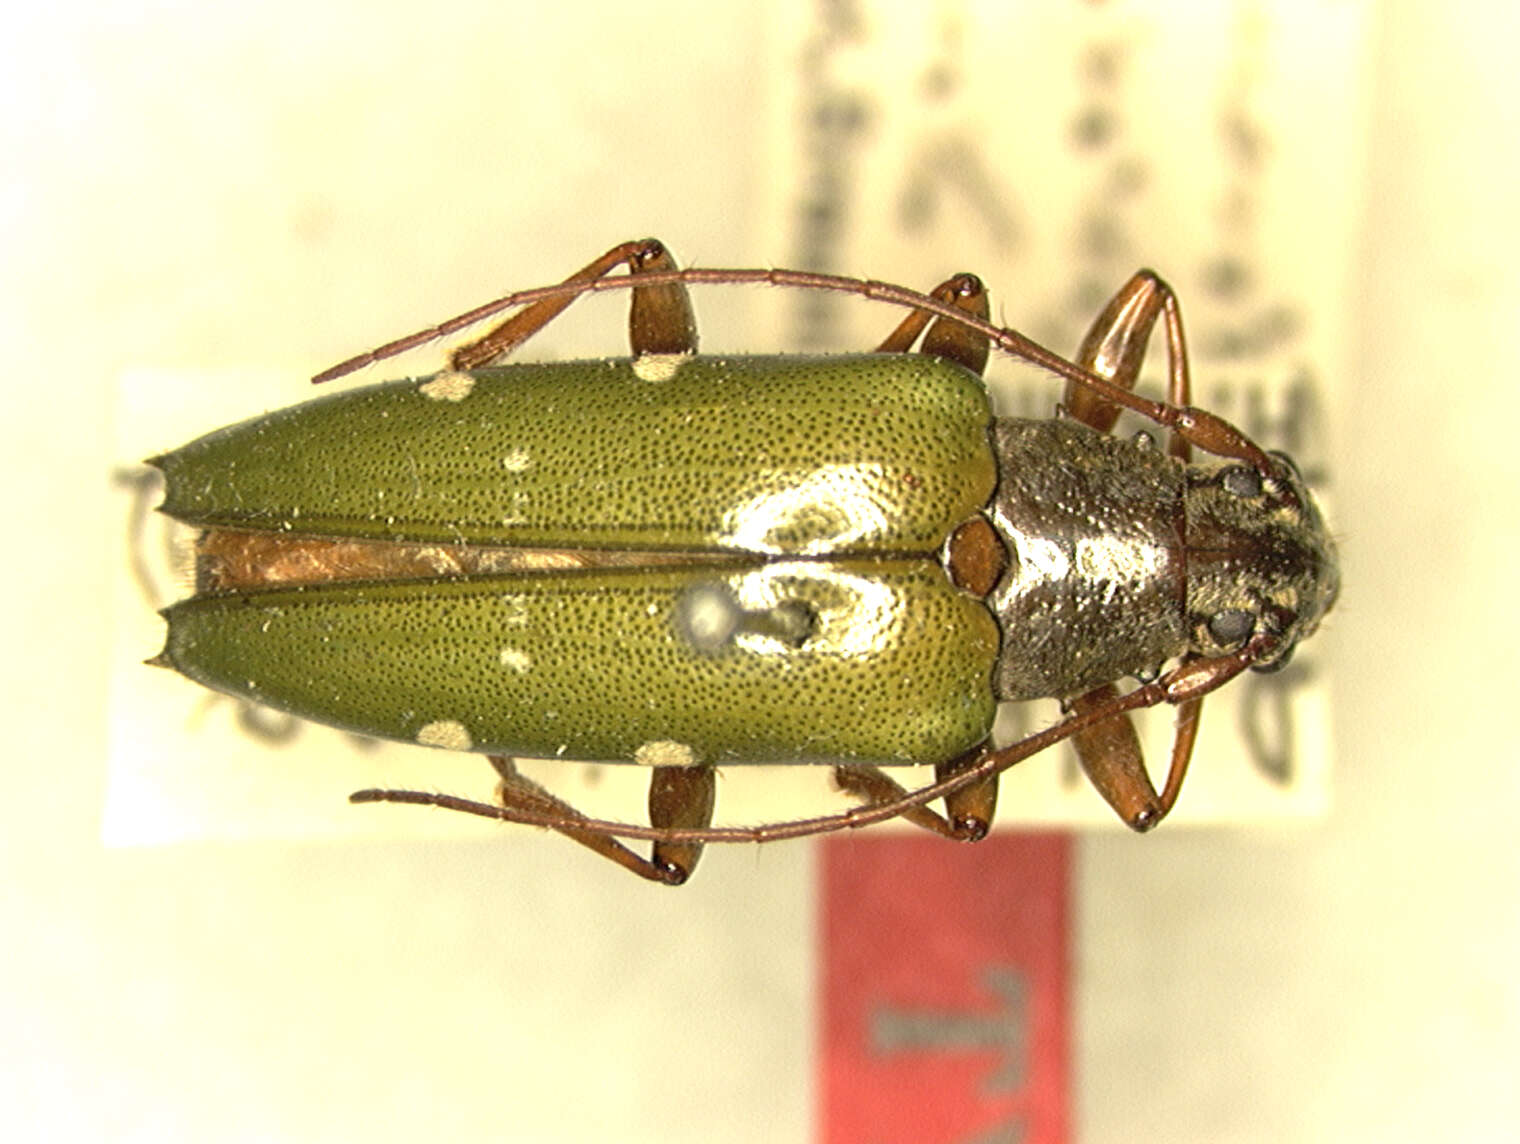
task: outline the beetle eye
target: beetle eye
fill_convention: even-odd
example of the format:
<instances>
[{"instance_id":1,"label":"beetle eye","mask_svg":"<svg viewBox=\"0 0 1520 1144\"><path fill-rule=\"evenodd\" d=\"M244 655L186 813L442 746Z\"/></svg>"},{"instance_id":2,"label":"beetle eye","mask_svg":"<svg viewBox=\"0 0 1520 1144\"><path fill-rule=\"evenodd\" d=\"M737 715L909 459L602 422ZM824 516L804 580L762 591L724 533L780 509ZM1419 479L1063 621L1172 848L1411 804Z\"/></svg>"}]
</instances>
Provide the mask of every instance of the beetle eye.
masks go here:
<instances>
[{"instance_id":1,"label":"beetle eye","mask_svg":"<svg viewBox=\"0 0 1520 1144\"><path fill-rule=\"evenodd\" d=\"M1254 631L1255 619L1251 613L1242 609L1226 609L1217 613L1209 620L1208 627L1211 636L1222 646L1232 646L1242 642Z\"/></svg>"},{"instance_id":2,"label":"beetle eye","mask_svg":"<svg viewBox=\"0 0 1520 1144\"><path fill-rule=\"evenodd\" d=\"M1262 490L1262 477L1253 467L1241 465L1228 467L1220 475L1221 486L1232 495L1244 499L1249 499L1259 496Z\"/></svg>"}]
</instances>

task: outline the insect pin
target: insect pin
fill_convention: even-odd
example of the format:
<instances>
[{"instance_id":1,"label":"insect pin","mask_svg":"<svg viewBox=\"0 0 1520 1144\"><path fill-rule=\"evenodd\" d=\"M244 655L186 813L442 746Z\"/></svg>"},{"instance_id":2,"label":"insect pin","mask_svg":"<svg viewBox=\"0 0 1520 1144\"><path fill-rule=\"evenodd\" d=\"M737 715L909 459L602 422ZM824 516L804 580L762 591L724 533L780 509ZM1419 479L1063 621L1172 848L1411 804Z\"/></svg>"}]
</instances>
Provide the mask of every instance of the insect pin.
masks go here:
<instances>
[{"instance_id":1,"label":"insect pin","mask_svg":"<svg viewBox=\"0 0 1520 1144\"><path fill-rule=\"evenodd\" d=\"M501 780L496 803L410 790L358 790L352 801L419 803L552 828L654 882L684 883L707 843L800 837L900 816L951 839L978 840L990 829L1001 771L1068 738L1094 786L1132 828L1149 830L1175 805L1193 748L1202 698L1245 670L1280 667L1332 605L1339 587L1334 545L1298 471L1217 416L1193 407L1178 301L1158 276L1142 270L1107 304L1071 362L988 320L987 292L975 275L957 274L927 295L889 284L790 270L680 269L657 240L620 244L559 285L518 292L318 374L325 381L511 309L510 318L452 354L447 372L328 395L211 433L152 461L166 477L165 513L198 529L196 594L166 609L167 645L155 661L207 686L324 723L380 737L488 755ZM744 282L852 293L905 308L908 314L871 354L832 356L699 356L688 286ZM824 763L857 805L836 815L748 826L712 826L717 766ZM493 365L586 292L631 290L630 359ZM650 767L649 826L589 818L516 771L513 757L570 758ZM1063 415L1041 420L994 417L981 375L992 347L1064 378ZM1167 777L1159 792L1148 776L1129 713L1161 703L1179 708ZM1065 703L1059 722L1001 747L990 738L998 703L1045 697ZM1150 401L1132 392L1150 335L1159 319L1168 355L1168 401ZM1168 431L1168 449L1111 433L1122 407ZM908 792L886 773L892 765L933 765L935 782ZM652 840L647 858L621 839Z\"/></svg>"}]
</instances>

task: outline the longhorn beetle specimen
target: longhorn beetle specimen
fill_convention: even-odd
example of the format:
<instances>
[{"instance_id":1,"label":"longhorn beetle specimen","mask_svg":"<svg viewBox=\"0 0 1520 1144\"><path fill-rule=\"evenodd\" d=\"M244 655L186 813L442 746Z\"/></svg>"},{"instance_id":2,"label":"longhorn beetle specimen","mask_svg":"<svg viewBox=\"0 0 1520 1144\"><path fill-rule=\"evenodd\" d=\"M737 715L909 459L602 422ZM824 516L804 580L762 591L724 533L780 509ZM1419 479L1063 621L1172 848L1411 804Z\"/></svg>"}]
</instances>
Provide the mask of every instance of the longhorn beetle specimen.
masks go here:
<instances>
[{"instance_id":1,"label":"longhorn beetle specimen","mask_svg":"<svg viewBox=\"0 0 1520 1144\"><path fill-rule=\"evenodd\" d=\"M1334 602L1339 582L1332 541L1294 465L1190 402L1188 366L1178 302L1157 275L1138 272L1100 314L1072 363L990 321L983 283L962 273L925 295L887 284L784 270L680 270L656 240L620 244L559 285L516 293L318 374L322 382L511 308L515 314L453 355L447 373L342 392L231 426L151 461L166 475L165 513L198 528L196 595L169 608L164 664L210 687L363 734L487 754L500 777L499 805L410 790L359 790L351 800L420 803L553 828L651 881L684 883L707 842L793 838L900 816L952 839L978 841L990 829L1000 771L1068 737L1096 788L1133 829L1149 830L1175 805L1193 747L1201 698L1247 668L1278 668ZM851 292L910 312L871 355L701 357L686 287L696 283L756 283ZM825 762L859 806L833 816L747 827L711 827L717 765ZM587 292L631 288L630 360L490 366ZM651 827L590 819L517 773L511 755L649 765ZM991 346L1065 377L1064 415L1047 421L994 418L981 377ZM1162 702L1180 708L1167 779L1159 794L1150 781L1128 712ZM1055 725L1000 748L989 737L999 701L1059 697L1067 712ZM1156 320L1161 319L1170 362L1167 404L1131 393ZM1169 450L1110 433L1123 406L1169 430ZM938 781L908 793L881 767L931 763ZM1189 462L1194 446L1225 460L1208 468ZM652 839L648 859L618 839Z\"/></svg>"}]
</instances>

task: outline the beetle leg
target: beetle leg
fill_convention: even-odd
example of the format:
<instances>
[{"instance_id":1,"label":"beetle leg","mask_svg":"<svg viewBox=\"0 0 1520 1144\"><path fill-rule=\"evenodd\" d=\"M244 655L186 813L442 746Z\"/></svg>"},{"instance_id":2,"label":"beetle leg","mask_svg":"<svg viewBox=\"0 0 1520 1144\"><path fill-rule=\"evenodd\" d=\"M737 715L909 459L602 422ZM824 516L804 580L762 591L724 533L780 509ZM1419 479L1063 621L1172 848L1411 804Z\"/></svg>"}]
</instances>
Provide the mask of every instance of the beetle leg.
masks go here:
<instances>
[{"instance_id":1,"label":"beetle leg","mask_svg":"<svg viewBox=\"0 0 1520 1144\"><path fill-rule=\"evenodd\" d=\"M551 816L564 825L555 825L553 829L645 879L677 886L685 881L690 870L661 864L644 858L609 834L574 829L571 823L586 818L583 814L520 773L510 757L490 755L489 760L501 779L498 789L499 802L507 809Z\"/></svg>"},{"instance_id":2,"label":"beetle leg","mask_svg":"<svg viewBox=\"0 0 1520 1144\"><path fill-rule=\"evenodd\" d=\"M920 353L955 361L980 376L984 373L990 351L990 343L985 335L957 322L941 317L930 326L920 347ZM990 317L990 306L987 291L981 280L975 274L963 273L951 279L940 288L949 291L948 300L959 310L984 320Z\"/></svg>"},{"instance_id":3,"label":"beetle leg","mask_svg":"<svg viewBox=\"0 0 1520 1144\"><path fill-rule=\"evenodd\" d=\"M989 353L989 342L986 335L943 317L937 317L929 329L918 352L952 360L980 375L984 371ZM942 283L931 292L930 296L984 320L991 316L986 287L975 274L961 273ZM912 310L877 348L876 353L907 353L933 316L925 310Z\"/></svg>"},{"instance_id":4,"label":"beetle leg","mask_svg":"<svg viewBox=\"0 0 1520 1144\"><path fill-rule=\"evenodd\" d=\"M924 805L915 805L905 810L901 817L917 826L947 838L962 841L980 841L988 832L996 804L998 775L991 775L946 796L948 819ZM851 764L835 766L835 782L841 791L869 804L890 802L904 797L909 792L880 768L875 766ZM936 765L936 781L944 781L981 759L986 751L984 744L955 759Z\"/></svg>"},{"instance_id":5,"label":"beetle leg","mask_svg":"<svg viewBox=\"0 0 1520 1144\"><path fill-rule=\"evenodd\" d=\"M999 775L992 773L945 796L946 807L957 837L969 841L979 841L987 835L994 817L997 800ZM936 781L945 781L974 766L985 756L989 744L984 743L965 754L936 766Z\"/></svg>"},{"instance_id":6,"label":"beetle leg","mask_svg":"<svg viewBox=\"0 0 1520 1144\"><path fill-rule=\"evenodd\" d=\"M1175 406L1188 406L1191 400L1187 353L1182 330L1179 305L1171 288L1153 272L1143 269L1132 276L1100 313L1085 337L1074 360L1081 367L1130 391L1134 388L1145 357L1148 341L1157 318L1164 314L1169 365L1168 402ZM1068 381L1062 404L1069 416L1100 432L1111 432L1118 418L1119 407L1075 381ZM1168 451L1186 462L1191 455L1187 441L1173 433Z\"/></svg>"},{"instance_id":7,"label":"beetle leg","mask_svg":"<svg viewBox=\"0 0 1520 1144\"><path fill-rule=\"evenodd\" d=\"M697 328L688 290L684 283L674 282L656 286L634 286L629 321L630 346L635 357L647 354L696 354L698 346ZM629 263L630 274L651 273L678 269L675 260L663 245L652 239L645 242Z\"/></svg>"},{"instance_id":8,"label":"beetle leg","mask_svg":"<svg viewBox=\"0 0 1520 1144\"><path fill-rule=\"evenodd\" d=\"M1135 274L1110 301L1085 336L1075 360L1083 368L1130 391L1135 387L1156 319L1164 315L1169 367L1168 401L1175 406L1188 406L1191 399L1187 357L1178 304L1170 287L1151 271L1143 270ZM1191 757L1202 700L1194 698L1180 703L1165 791L1158 795L1145 767L1140 742L1129 713L1117 715L1073 735L1073 743L1085 774L1123 820L1135 830L1149 830L1167 814L1176 800ZM1068 415L1099 432L1110 433L1118 420L1119 407L1072 380L1068 382L1063 403ZM1113 685L1105 684L1076 698L1070 706L1078 713L1100 709L1118 695ZM1190 459L1190 445L1175 432L1170 437L1169 452L1183 461Z\"/></svg>"},{"instance_id":9,"label":"beetle leg","mask_svg":"<svg viewBox=\"0 0 1520 1144\"><path fill-rule=\"evenodd\" d=\"M834 769L834 782L840 791L869 805L891 802L903 797L908 793L904 787L878 767L867 765L836 765ZM954 828L945 818L925 805L914 805L903 811L901 817L908 822L946 838L955 838Z\"/></svg>"},{"instance_id":10,"label":"beetle leg","mask_svg":"<svg viewBox=\"0 0 1520 1144\"><path fill-rule=\"evenodd\" d=\"M1092 784L1121 818L1135 829L1146 828L1162 816L1159 797L1144 765L1142 747L1132 718L1127 713L1114 716L1074 735L1072 741L1083 770ZM1117 688L1106 683L1070 701L1069 708L1073 714L1084 714L1102 708L1117 696Z\"/></svg>"},{"instance_id":11,"label":"beetle leg","mask_svg":"<svg viewBox=\"0 0 1520 1144\"><path fill-rule=\"evenodd\" d=\"M687 766L658 766L653 768L648 803L651 824L658 828L704 828L711 825L715 801L715 772L713 767L705 765ZM654 866L663 872L663 880L673 884L683 884L692 873L702 853L703 843L656 840L652 848Z\"/></svg>"},{"instance_id":12,"label":"beetle leg","mask_svg":"<svg viewBox=\"0 0 1520 1144\"><path fill-rule=\"evenodd\" d=\"M695 322L686 287L678 282L649 287L634 286L629 333L635 355L646 353L694 353L697 345ZM535 334L567 308L578 295L570 294L542 299L526 306L477 340L457 348L450 357L450 366L461 371L481 366L505 354ZM662 243L653 238L621 243L566 279L565 284L590 282L605 276L618 267L626 264L631 274L676 270L676 263Z\"/></svg>"}]
</instances>

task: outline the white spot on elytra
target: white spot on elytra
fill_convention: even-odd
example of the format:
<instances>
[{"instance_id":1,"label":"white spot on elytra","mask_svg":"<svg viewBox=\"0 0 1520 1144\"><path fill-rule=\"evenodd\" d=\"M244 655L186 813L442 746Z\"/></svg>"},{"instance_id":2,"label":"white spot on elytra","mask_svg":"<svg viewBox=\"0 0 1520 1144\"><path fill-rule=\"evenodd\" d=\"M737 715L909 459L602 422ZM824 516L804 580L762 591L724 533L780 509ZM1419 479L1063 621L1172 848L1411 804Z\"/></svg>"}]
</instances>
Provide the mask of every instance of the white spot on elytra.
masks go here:
<instances>
[{"instance_id":1,"label":"white spot on elytra","mask_svg":"<svg viewBox=\"0 0 1520 1144\"><path fill-rule=\"evenodd\" d=\"M504 456L502 461L504 469L510 472L523 472L531 466L532 459L525 449L513 449Z\"/></svg>"},{"instance_id":2,"label":"white spot on elytra","mask_svg":"<svg viewBox=\"0 0 1520 1144\"><path fill-rule=\"evenodd\" d=\"M676 613L678 628L692 646L703 653L715 653L727 646L737 632L744 617L744 612L728 589L718 585L701 585L686 592L678 602Z\"/></svg>"},{"instance_id":3,"label":"white spot on elytra","mask_svg":"<svg viewBox=\"0 0 1520 1144\"><path fill-rule=\"evenodd\" d=\"M422 384L418 391L424 396L432 400L459 402L469 396L475 386L475 379L470 375L459 372L441 374Z\"/></svg>"},{"instance_id":4,"label":"white spot on elytra","mask_svg":"<svg viewBox=\"0 0 1520 1144\"><path fill-rule=\"evenodd\" d=\"M671 380L690 357L688 354L656 354L652 353L638 356L632 360L632 370L636 377L647 382L663 382Z\"/></svg>"},{"instance_id":5,"label":"white spot on elytra","mask_svg":"<svg viewBox=\"0 0 1520 1144\"><path fill-rule=\"evenodd\" d=\"M643 743L634 751L634 763L645 766L672 766L683 767L696 765L697 759L694 751L689 745L671 740L657 740Z\"/></svg>"},{"instance_id":6,"label":"white spot on elytra","mask_svg":"<svg viewBox=\"0 0 1520 1144\"><path fill-rule=\"evenodd\" d=\"M416 741L422 745L454 750L469 751L473 745L472 738L463 724L454 720L438 720L426 724L417 731Z\"/></svg>"},{"instance_id":7,"label":"white spot on elytra","mask_svg":"<svg viewBox=\"0 0 1520 1144\"><path fill-rule=\"evenodd\" d=\"M502 666L520 674L526 673L532 666L531 656L521 650L509 647L503 647L499 653L499 660Z\"/></svg>"}]
</instances>

